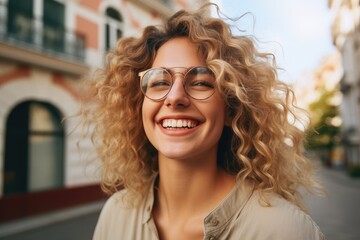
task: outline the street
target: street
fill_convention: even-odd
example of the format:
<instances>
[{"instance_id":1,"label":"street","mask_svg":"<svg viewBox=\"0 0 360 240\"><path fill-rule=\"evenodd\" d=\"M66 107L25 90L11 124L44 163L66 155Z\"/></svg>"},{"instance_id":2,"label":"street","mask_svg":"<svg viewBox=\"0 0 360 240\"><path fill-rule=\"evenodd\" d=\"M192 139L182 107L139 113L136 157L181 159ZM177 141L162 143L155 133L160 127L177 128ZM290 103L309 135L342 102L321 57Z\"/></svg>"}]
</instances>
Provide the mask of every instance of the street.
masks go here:
<instances>
[{"instance_id":1,"label":"street","mask_svg":"<svg viewBox=\"0 0 360 240\"><path fill-rule=\"evenodd\" d=\"M360 216L360 184L360 178L356 179L351 178L342 170L329 169L322 167L320 172L320 176L327 192L327 197L306 197L306 203L310 210L310 214L320 227L322 231L325 235L327 240L356 240L360 239L360 228L358 224ZM65 239L70 240L87 240L91 239L98 216L98 210L93 212L76 217L67 220L61 221L8 236L0 239L7 240L61 240Z\"/></svg>"},{"instance_id":2,"label":"street","mask_svg":"<svg viewBox=\"0 0 360 240\"><path fill-rule=\"evenodd\" d=\"M327 192L327 196L323 197L310 197L306 199L307 205L310 211L310 214L320 227L322 231L325 235L327 240L360 240L360 234L359 220L360 216L360 178L351 178L342 170L322 168L320 174L324 186Z\"/></svg>"},{"instance_id":3,"label":"street","mask_svg":"<svg viewBox=\"0 0 360 240\"><path fill-rule=\"evenodd\" d=\"M7 240L65 240L88 240L92 239L93 231L98 217L98 213L92 213L68 220L48 225L38 228L16 234L11 236L5 237L0 239Z\"/></svg>"},{"instance_id":4,"label":"street","mask_svg":"<svg viewBox=\"0 0 360 240\"><path fill-rule=\"evenodd\" d=\"M94 230L103 202L98 203L72 209L65 210L57 213L48 214L40 217L35 217L29 221L19 221L19 223L7 226L0 226L0 240L77 240L91 240ZM12 234L4 234L4 232L8 232L11 229ZM30 224L33 227L29 227Z\"/></svg>"}]
</instances>

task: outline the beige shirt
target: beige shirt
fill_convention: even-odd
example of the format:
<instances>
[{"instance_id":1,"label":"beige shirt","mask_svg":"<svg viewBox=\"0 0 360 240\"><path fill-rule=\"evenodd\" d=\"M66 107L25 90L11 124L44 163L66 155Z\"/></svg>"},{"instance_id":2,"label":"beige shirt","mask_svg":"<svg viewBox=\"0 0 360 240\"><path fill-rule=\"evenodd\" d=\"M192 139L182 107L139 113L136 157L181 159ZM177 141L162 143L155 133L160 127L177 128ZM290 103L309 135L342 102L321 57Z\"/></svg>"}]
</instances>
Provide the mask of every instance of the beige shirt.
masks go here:
<instances>
[{"instance_id":1,"label":"beige shirt","mask_svg":"<svg viewBox=\"0 0 360 240\"><path fill-rule=\"evenodd\" d=\"M274 194L271 198L271 207L262 206L259 201L259 195L257 191L253 191L253 187L249 184L241 184L239 181L234 188L222 202L204 218L204 239L209 240L219 239L234 240L314 240L325 239L319 228L309 215L305 213L297 207L284 199ZM93 240L159 240L157 230L152 215L152 209L154 201L153 186L145 201L138 208L126 208L121 201L121 196L126 191L120 191L108 199L101 213L94 233Z\"/></svg>"}]
</instances>

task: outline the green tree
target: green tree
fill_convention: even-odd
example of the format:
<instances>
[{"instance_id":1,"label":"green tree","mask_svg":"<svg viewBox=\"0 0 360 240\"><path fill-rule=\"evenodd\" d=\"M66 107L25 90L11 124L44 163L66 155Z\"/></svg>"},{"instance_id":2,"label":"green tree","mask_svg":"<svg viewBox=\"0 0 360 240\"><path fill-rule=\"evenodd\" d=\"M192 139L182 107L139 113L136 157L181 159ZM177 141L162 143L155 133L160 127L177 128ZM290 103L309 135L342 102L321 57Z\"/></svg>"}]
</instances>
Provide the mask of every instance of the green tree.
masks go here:
<instances>
[{"instance_id":1,"label":"green tree","mask_svg":"<svg viewBox=\"0 0 360 240\"><path fill-rule=\"evenodd\" d=\"M320 149L327 150L331 151L331 150L337 142L338 136L340 132L340 121L338 105L333 103L339 91L336 88L332 90L323 90L318 100L314 102L309 105L309 110L311 121L309 129L307 131L307 139L306 148L310 150L316 150Z\"/></svg>"}]
</instances>

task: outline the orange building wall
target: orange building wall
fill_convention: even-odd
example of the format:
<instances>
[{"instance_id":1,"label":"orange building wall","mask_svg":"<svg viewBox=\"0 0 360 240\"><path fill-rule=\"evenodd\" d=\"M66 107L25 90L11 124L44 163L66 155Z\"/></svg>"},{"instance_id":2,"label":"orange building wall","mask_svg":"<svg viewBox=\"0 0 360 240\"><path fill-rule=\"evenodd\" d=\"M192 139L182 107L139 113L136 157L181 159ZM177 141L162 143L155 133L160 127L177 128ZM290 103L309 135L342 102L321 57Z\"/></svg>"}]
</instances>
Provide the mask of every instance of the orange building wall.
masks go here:
<instances>
[{"instance_id":1,"label":"orange building wall","mask_svg":"<svg viewBox=\"0 0 360 240\"><path fill-rule=\"evenodd\" d=\"M86 48L90 48L98 50L99 48L99 43L98 39L99 33L99 29L98 25L94 22L88 20L80 16L77 16L76 19L76 30L80 33L85 35L86 37Z\"/></svg>"},{"instance_id":2,"label":"orange building wall","mask_svg":"<svg viewBox=\"0 0 360 240\"><path fill-rule=\"evenodd\" d=\"M80 5L89 9L95 12L98 12L99 10L99 6L102 0L80 0L79 2L79 6Z\"/></svg>"},{"instance_id":3,"label":"orange building wall","mask_svg":"<svg viewBox=\"0 0 360 240\"><path fill-rule=\"evenodd\" d=\"M3 75L0 75L0 85L1 85L9 81L14 80L20 78L26 78L30 76L30 70L28 66L24 66L20 65L12 71L9 72Z\"/></svg>"}]
</instances>

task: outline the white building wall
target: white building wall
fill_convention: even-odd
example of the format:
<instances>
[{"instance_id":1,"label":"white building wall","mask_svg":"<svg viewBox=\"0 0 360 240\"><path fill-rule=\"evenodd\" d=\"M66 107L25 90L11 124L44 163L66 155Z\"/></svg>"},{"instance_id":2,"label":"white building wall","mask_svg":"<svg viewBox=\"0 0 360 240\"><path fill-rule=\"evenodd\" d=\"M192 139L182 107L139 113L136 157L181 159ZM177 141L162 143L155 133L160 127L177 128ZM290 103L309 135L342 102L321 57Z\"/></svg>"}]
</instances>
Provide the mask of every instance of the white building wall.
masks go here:
<instances>
[{"instance_id":1,"label":"white building wall","mask_svg":"<svg viewBox=\"0 0 360 240\"><path fill-rule=\"evenodd\" d=\"M350 165L360 165L360 90L359 92L360 84L360 70L359 66L360 60L360 32L356 31L347 35L344 41L342 48L343 65L344 71L344 76L340 83L342 87L343 99L340 109L343 120L343 131L345 148L347 160Z\"/></svg>"},{"instance_id":2,"label":"white building wall","mask_svg":"<svg viewBox=\"0 0 360 240\"><path fill-rule=\"evenodd\" d=\"M79 118L73 117L78 113L79 107L79 101L69 92L65 89L60 87L52 81L54 75L50 72L32 68L30 71L30 76L13 79L0 85L0 136L0 197L3 191L4 153L6 125L7 118L11 110L17 105L22 102L30 100L35 100L49 103L60 110L64 117L70 117L64 123L65 134L64 173L64 185L67 187L77 185L94 183L99 180L92 167L83 168L88 165L85 162L85 158L81 158L77 143L81 138L81 128L77 128ZM83 141L82 149L89 154L92 152L89 141ZM0 69L8 69L8 71L14 70L13 66L6 64L0 64Z\"/></svg>"}]
</instances>

